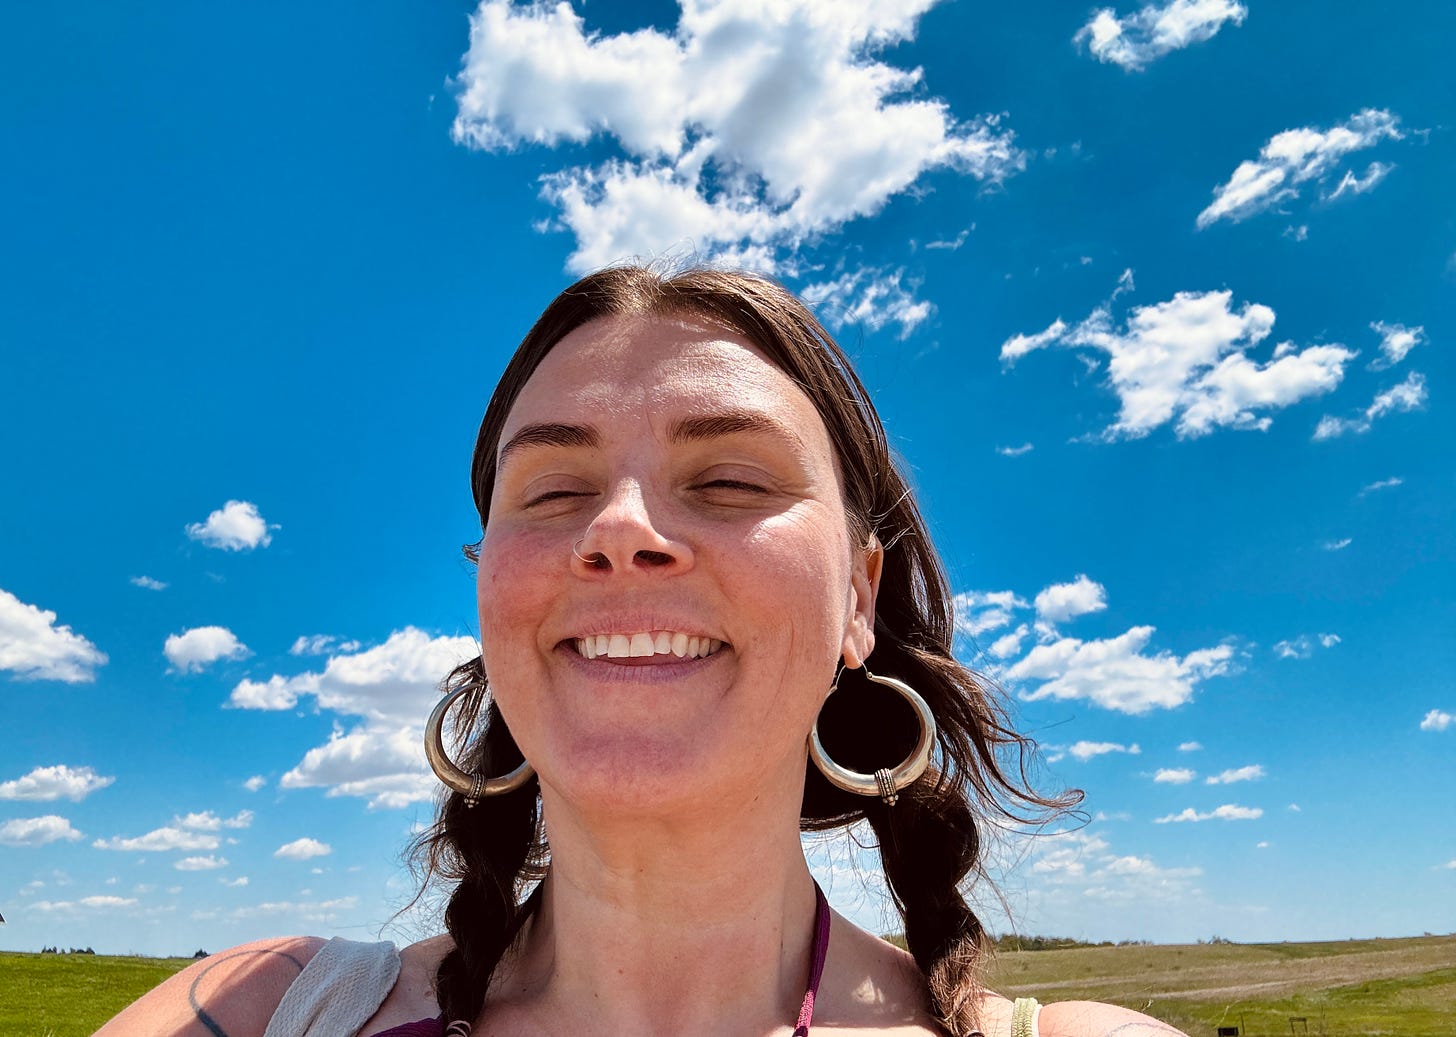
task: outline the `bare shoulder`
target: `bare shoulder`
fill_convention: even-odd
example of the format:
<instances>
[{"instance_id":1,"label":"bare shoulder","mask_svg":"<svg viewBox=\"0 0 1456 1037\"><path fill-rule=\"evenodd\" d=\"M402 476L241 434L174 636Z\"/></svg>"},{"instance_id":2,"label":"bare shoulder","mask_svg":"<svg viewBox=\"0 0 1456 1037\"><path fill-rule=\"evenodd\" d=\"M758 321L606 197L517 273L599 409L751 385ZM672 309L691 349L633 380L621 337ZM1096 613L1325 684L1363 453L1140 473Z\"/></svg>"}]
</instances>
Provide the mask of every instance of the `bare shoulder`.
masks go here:
<instances>
[{"instance_id":1,"label":"bare shoulder","mask_svg":"<svg viewBox=\"0 0 1456 1037\"><path fill-rule=\"evenodd\" d=\"M153 989L98 1030L96 1037L261 1037L283 994L326 941L316 937L284 937L245 944L204 958Z\"/></svg>"},{"instance_id":2,"label":"bare shoulder","mask_svg":"<svg viewBox=\"0 0 1456 1037\"><path fill-rule=\"evenodd\" d=\"M1187 1037L1183 1032L1168 1024L1138 1012L1110 1004L1088 1001L1069 1001L1042 1005L1038 1019L1038 1030L1040 1037Z\"/></svg>"},{"instance_id":3,"label":"bare shoulder","mask_svg":"<svg viewBox=\"0 0 1456 1037\"><path fill-rule=\"evenodd\" d=\"M376 1012L359 1032L360 1037L378 1033L395 1026L437 1016L439 1012L434 986L434 979L440 960L454 947L450 936L437 936L410 945L400 951L400 972L394 987Z\"/></svg>"}]
</instances>

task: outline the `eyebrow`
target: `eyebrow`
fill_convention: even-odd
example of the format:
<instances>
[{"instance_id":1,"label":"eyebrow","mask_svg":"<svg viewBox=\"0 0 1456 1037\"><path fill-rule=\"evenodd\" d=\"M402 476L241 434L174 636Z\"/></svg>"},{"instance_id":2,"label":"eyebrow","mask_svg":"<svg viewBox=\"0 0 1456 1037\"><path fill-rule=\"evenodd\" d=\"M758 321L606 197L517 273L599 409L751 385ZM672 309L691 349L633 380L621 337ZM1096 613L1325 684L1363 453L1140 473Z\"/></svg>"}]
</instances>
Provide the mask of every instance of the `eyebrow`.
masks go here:
<instances>
[{"instance_id":1,"label":"eyebrow","mask_svg":"<svg viewBox=\"0 0 1456 1037\"><path fill-rule=\"evenodd\" d=\"M683 418L673 423L668 430L668 440L673 443L700 442L745 433L768 434L799 443L800 437L794 430L779 420L760 412L736 410L709 415ZM500 449L496 465L501 466L511 454L529 447L597 448L601 443L597 430L591 426L546 422L523 426Z\"/></svg>"}]
</instances>

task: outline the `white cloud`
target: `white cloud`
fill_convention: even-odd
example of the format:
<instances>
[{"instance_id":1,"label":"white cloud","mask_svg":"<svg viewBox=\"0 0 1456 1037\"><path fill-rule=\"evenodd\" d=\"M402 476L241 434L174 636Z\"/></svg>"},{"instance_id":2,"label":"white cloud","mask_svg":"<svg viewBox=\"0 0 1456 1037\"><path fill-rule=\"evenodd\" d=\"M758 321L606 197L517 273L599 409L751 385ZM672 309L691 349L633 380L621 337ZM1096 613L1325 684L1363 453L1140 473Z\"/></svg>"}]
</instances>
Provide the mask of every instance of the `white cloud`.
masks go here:
<instances>
[{"instance_id":1,"label":"white cloud","mask_svg":"<svg viewBox=\"0 0 1456 1037\"><path fill-rule=\"evenodd\" d=\"M1195 779L1196 773L1192 769L1182 768L1176 769L1164 768L1157 771L1153 780L1157 783L1186 784Z\"/></svg>"},{"instance_id":2,"label":"white cloud","mask_svg":"<svg viewBox=\"0 0 1456 1037\"><path fill-rule=\"evenodd\" d=\"M1287 809L1291 812L1297 813L1302 812L1300 806L1296 803L1290 803Z\"/></svg>"},{"instance_id":3,"label":"white cloud","mask_svg":"<svg viewBox=\"0 0 1456 1037\"><path fill-rule=\"evenodd\" d=\"M1342 642L1340 636L1332 633L1321 633L1317 635L1321 647L1330 648Z\"/></svg>"},{"instance_id":4,"label":"white cloud","mask_svg":"<svg viewBox=\"0 0 1456 1037\"><path fill-rule=\"evenodd\" d=\"M348 732L336 725L328 743L308 751L299 764L280 777L279 788L328 787L330 796L348 795L366 797L371 808L396 807L431 798L436 788L422 753L422 725L437 699L439 682L456 666L479 653L476 640L466 637L433 637L413 627L392 633L385 643L356 653L331 655L322 672L308 672L290 677L275 675L264 683L244 679L234 688L228 704L240 708L279 710L294 708L301 696L312 695L320 709L363 719Z\"/></svg>"},{"instance_id":5,"label":"white cloud","mask_svg":"<svg viewBox=\"0 0 1456 1037\"><path fill-rule=\"evenodd\" d=\"M161 591L166 589L168 584L145 575L132 577L129 582L138 587L155 591Z\"/></svg>"},{"instance_id":6,"label":"white cloud","mask_svg":"<svg viewBox=\"0 0 1456 1037\"><path fill-rule=\"evenodd\" d=\"M223 818L211 811L195 812L173 818L173 826L199 831L218 831L223 828L234 829L245 829L251 825L254 815L251 810L243 810L231 818Z\"/></svg>"},{"instance_id":7,"label":"white cloud","mask_svg":"<svg viewBox=\"0 0 1456 1037\"><path fill-rule=\"evenodd\" d=\"M1142 654L1156 628L1140 625L1115 638L1089 641L1067 638L1036 646L1006 672L1008 682L1040 681L1040 685L1020 694L1023 699L1084 699L1109 710L1138 715L1155 708L1175 708L1190 700L1197 682L1229 672L1233 651L1228 644L1194 651L1181 658L1167 651L1154 656Z\"/></svg>"},{"instance_id":8,"label":"white cloud","mask_svg":"<svg viewBox=\"0 0 1456 1037\"><path fill-rule=\"evenodd\" d=\"M217 836L184 828L174 824L156 829L142 836L129 838L117 836L107 839L96 839L92 845L97 849L132 852L199 851L210 851L218 848L220 840Z\"/></svg>"},{"instance_id":9,"label":"white cloud","mask_svg":"<svg viewBox=\"0 0 1456 1037\"><path fill-rule=\"evenodd\" d=\"M293 915L306 922L337 926L338 912L350 910L357 906L357 897L347 896L320 902L309 901L293 902L289 901L267 902L252 906L237 908L229 914L233 920L240 920L281 915Z\"/></svg>"},{"instance_id":10,"label":"white cloud","mask_svg":"<svg viewBox=\"0 0 1456 1037\"><path fill-rule=\"evenodd\" d=\"M1404 381L1377 395L1369 406L1358 416L1343 418L1326 415L1320 419L1313 436L1315 442L1338 437L1347 433L1362 434L1369 432L1374 421L1391 413L1412 411L1425 404L1427 397L1424 376L1419 372L1411 372Z\"/></svg>"},{"instance_id":11,"label":"white cloud","mask_svg":"<svg viewBox=\"0 0 1456 1037\"><path fill-rule=\"evenodd\" d=\"M996 639L987 650L990 655L997 659L1005 659L1020 653L1021 645L1029 630L1026 624L1020 624L1016 629Z\"/></svg>"},{"instance_id":12,"label":"white cloud","mask_svg":"<svg viewBox=\"0 0 1456 1037\"><path fill-rule=\"evenodd\" d=\"M1333 540L1326 541L1321 544L1323 550L1331 552L1337 552L1346 549L1353 542L1351 538L1342 538Z\"/></svg>"},{"instance_id":13,"label":"white cloud","mask_svg":"<svg viewBox=\"0 0 1456 1037\"><path fill-rule=\"evenodd\" d=\"M1346 170L1336 188L1324 196L1326 201L1334 201L1347 194L1356 195L1367 193L1380 183L1395 167L1392 163L1370 162L1364 177L1356 177L1352 171Z\"/></svg>"},{"instance_id":14,"label":"white cloud","mask_svg":"<svg viewBox=\"0 0 1456 1037\"><path fill-rule=\"evenodd\" d=\"M1233 769L1226 769L1219 774L1206 778L1206 784L1213 785L1234 783L1262 779L1265 775L1264 768L1260 765L1250 765Z\"/></svg>"},{"instance_id":15,"label":"white cloud","mask_svg":"<svg viewBox=\"0 0 1456 1037\"><path fill-rule=\"evenodd\" d=\"M1082 615L1104 610L1106 606L1106 594L1104 586L1091 580L1084 574L1079 574L1073 582L1051 585L1038 593L1034 601L1034 607L1039 618L1050 623L1060 623Z\"/></svg>"},{"instance_id":16,"label":"white cloud","mask_svg":"<svg viewBox=\"0 0 1456 1037\"><path fill-rule=\"evenodd\" d=\"M1402 362L1412 349L1426 341L1424 326L1408 327L1400 323L1388 324L1381 321L1371 322L1370 328L1381 336L1380 349L1382 357L1371 365L1374 369L1386 368Z\"/></svg>"},{"instance_id":17,"label":"white cloud","mask_svg":"<svg viewBox=\"0 0 1456 1037\"><path fill-rule=\"evenodd\" d=\"M1404 480L1399 477L1392 477L1387 479L1374 482L1363 487L1359 492L1359 496L1365 496L1383 489L1394 488L1403 485Z\"/></svg>"},{"instance_id":18,"label":"white cloud","mask_svg":"<svg viewBox=\"0 0 1456 1037\"><path fill-rule=\"evenodd\" d=\"M226 866L228 862L225 858L210 856L195 856L183 858L174 863L174 868L183 871L193 871L214 870Z\"/></svg>"},{"instance_id":19,"label":"white cloud","mask_svg":"<svg viewBox=\"0 0 1456 1037\"><path fill-rule=\"evenodd\" d=\"M971 228L962 229L953 240L935 240L924 243L924 248L928 250L942 250L957 251L966 241L970 232L974 227L974 223Z\"/></svg>"},{"instance_id":20,"label":"white cloud","mask_svg":"<svg viewBox=\"0 0 1456 1037\"><path fill-rule=\"evenodd\" d=\"M1229 821L1259 819L1263 814L1262 808L1250 808L1232 804L1224 804L1210 812L1202 813L1192 808L1185 808L1181 813L1168 815L1155 819L1156 824L1188 822L1200 822L1213 819Z\"/></svg>"},{"instance_id":21,"label":"white cloud","mask_svg":"<svg viewBox=\"0 0 1456 1037\"><path fill-rule=\"evenodd\" d=\"M995 449L999 455L1007 457L1017 457L1033 451L1033 446L1029 441L1018 446L1000 446Z\"/></svg>"},{"instance_id":22,"label":"white cloud","mask_svg":"<svg viewBox=\"0 0 1456 1037\"><path fill-rule=\"evenodd\" d=\"M243 875L233 879L219 879L220 883L225 886L235 888L246 887L249 883L249 878Z\"/></svg>"},{"instance_id":23,"label":"white cloud","mask_svg":"<svg viewBox=\"0 0 1456 1037\"><path fill-rule=\"evenodd\" d=\"M899 326L898 338L904 341L933 311L931 303L915 298L914 292L919 286L913 282L908 288L902 283L906 272L902 269L891 272L884 269L861 267L831 281L806 285L800 293L819 315L836 328L858 326L873 332L892 322Z\"/></svg>"},{"instance_id":24,"label":"white cloud","mask_svg":"<svg viewBox=\"0 0 1456 1037\"><path fill-rule=\"evenodd\" d=\"M647 29L607 36L587 31L582 18L566 3L518 6L502 0L482 0L471 19L470 43L457 84L458 113L451 129L456 140L476 149L503 150L527 144L551 147L608 138L619 154L595 165L568 167L542 177L542 194L577 241L568 266L579 273L631 256L649 256L687 241L706 253L737 252L736 261L773 269L778 252L875 212L930 170L947 169L996 184L1025 163L993 116L959 122L942 101L924 96L923 75L875 60L875 53L913 36L917 20L935 0L863 0L855 3L767 0L738 4L685 1L674 33Z\"/></svg>"},{"instance_id":25,"label":"white cloud","mask_svg":"<svg viewBox=\"0 0 1456 1037\"><path fill-rule=\"evenodd\" d=\"M1297 242L1302 242L1308 239L1308 225L1302 225L1297 226L1290 225L1282 232L1282 236L1291 238Z\"/></svg>"},{"instance_id":26,"label":"white cloud","mask_svg":"<svg viewBox=\"0 0 1456 1037\"><path fill-rule=\"evenodd\" d=\"M1212 38L1228 22L1241 26L1248 9L1233 0L1168 0L1161 5L1149 4L1134 13L1119 18L1112 8L1099 9L1074 37L1074 43L1085 44L1092 56L1105 63L1114 63L1129 71L1140 71L1153 61L1169 53Z\"/></svg>"},{"instance_id":27,"label":"white cloud","mask_svg":"<svg viewBox=\"0 0 1456 1037\"><path fill-rule=\"evenodd\" d=\"M32 905L33 909L42 912L74 912L78 910L101 910L133 906L138 903L137 898L126 898L108 895L93 895L74 901L41 901Z\"/></svg>"},{"instance_id":28,"label":"white cloud","mask_svg":"<svg viewBox=\"0 0 1456 1037\"><path fill-rule=\"evenodd\" d=\"M14 819L0 824L0 845L23 847L36 847L60 840L73 841L82 838L82 833L73 828L68 819L54 815L25 819Z\"/></svg>"},{"instance_id":29,"label":"white cloud","mask_svg":"<svg viewBox=\"0 0 1456 1037\"><path fill-rule=\"evenodd\" d=\"M1270 307L1251 302L1234 311L1231 290L1201 292L1178 292L1168 301L1131 309L1121 329L1114 322L1110 300L1072 328L1059 320L1039 335L1009 338L1001 347L1001 360L1009 364L1033 350L1054 345L1106 353L1108 382L1121 401L1118 419L1101 434L1105 440L1139 438L1172 421L1179 438L1197 438L1221 428L1266 430L1273 420L1265 413L1335 389L1355 352L1335 343L1298 348L1289 342L1278 345L1266 363L1251 359L1248 351L1269 337L1276 315Z\"/></svg>"},{"instance_id":30,"label":"white cloud","mask_svg":"<svg viewBox=\"0 0 1456 1037\"><path fill-rule=\"evenodd\" d=\"M1312 127L1295 128L1276 134L1263 146L1257 159L1241 162L1228 181L1214 190L1214 200L1196 219L1200 230L1221 219L1238 221L1296 198L1304 186L1324 181L1347 154L1372 147L1387 139L1401 140L1404 135L1398 128L1398 118L1386 110L1366 109L1325 131ZM1385 175L1380 172L1370 186Z\"/></svg>"},{"instance_id":31,"label":"white cloud","mask_svg":"<svg viewBox=\"0 0 1456 1037\"><path fill-rule=\"evenodd\" d=\"M1004 628L1013 622L1014 612L1029 607L1027 602L1011 591L984 592L971 591L956 594L952 602L957 630L972 637L978 637L984 633Z\"/></svg>"},{"instance_id":32,"label":"white cloud","mask_svg":"<svg viewBox=\"0 0 1456 1037\"><path fill-rule=\"evenodd\" d=\"M1445 731L1456 723L1456 716L1441 709L1432 709L1425 715L1419 726L1422 731Z\"/></svg>"},{"instance_id":33,"label":"white cloud","mask_svg":"<svg viewBox=\"0 0 1456 1037\"><path fill-rule=\"evenodd\" d=\"M1291 640L1281 640L1272 647L1275 654L1284 659L1308 659L1313 653L1316 641L1320 647L1329 648L1339 644L1341 639L1338 635L1330 633L1320 633L1313 636L1301 635ZM1340 542L1325 545L1327 550L1341 550L1352 542L1347 539Z\"/></svg>"},{"instance_id":34,"label":"white cloud","mask_svg":"<svg viewBox=\"0 0 1456 1037\"><path fill-rule=\"evenodd\" d=\"M78 803L87 796L114 783L114 777L100 775L90 767L73 768L63 764L55 766L38 767L22 777L0 783L0 800L49 801L66 798Z\"/></svg>"},{"instance_id":35,"label":"white cloud","mask_svg":"<svg viewBox=\"0 0 1456 1037\"><path fill-rule=\"evenodd\" d=\"M345 640L332 635L299 636L290 648L289 653L296 656L311 656L324 655L333 652L348 653L358 651L362 646L358 640Z\"/></svg>"},{"instance_id":36,"label":"white cloud","mask_svg":"<svg viewBox=\"0 0 1456 1037\"><path fill-rule=\"evenodd\" d=\"M211 663L223 659L235 660L246 657L250 652L227 627L207 626L187 630L180 634L170 635L164 645L164 655L178 672L185 673L199 672Z\"/></svg>"},{"instance_id":37,"label":"white cloud","mask_svg":"<svg viewBox=\"0 0 1456 1037\"><path fill-rule=\"evenodd\" d=\"M279 847L273 854L277 858L296 860L304 860L331 854L333 850L329 844L307 837L303 837Z\"/></svg>"},{"instance_id":38,"label":"white cloud","mask_svg":"<svg viewBox=\"0 0 1456 1037\"><path fill-rule=\"evenodd\" d=\"M96 668L107 663L107 656L88 640L65 625L56 626L57 614L20 601L15 595L0 588L0 671L10 671L16 678L54 680L70 683L93 682Z\"/></svg>"},{"instance_id":39,"label":"white cloud","mask_svg":"<svg viewBox=\"0 0 1456 1037\"><path fill-rule=\"evenodd\" d=\"M1190 752L1199 751L1203 748L1200 742L1194 741L1187 741L1179 744L1178 751L1183 752Z\"/></svg>"},{"instance_id":40,"label":"white cloud","mask_svg":"<svg viewBox=\"0 0 1456 1037\"><path fill-rule=\"evenodd\" d=\"M231 551L251 550L260 546L267 547L271 542L270 530L281 528L277 524L270 525L264 520L255 504L246 501L228 500L221 509L210 512L205 522L189 524L186 528L187 536L210 547Z\"/></svg>"},{"instance_id":41,"label":"white cloud","mask_svg":"<svg viewBox=\"0 0 1456 1037\"><path fill-rule=\"evenodd\" d=\"M256 775L249 778L243 783L243 787L250 792L257 792L266 786L266 779L261 775Z\"/></svg>"},{"instance_id":42,"label":"white cloud","mask_svg":"<svg viewBox=\"0 0 1456 1037\"><path fill-rule=\"evenodd\" d=\"M1142 752L1138 744L1124 745L1120 743L1084 741L1075 742L1067 751L1076 759L1084 762L1095 757L1112 753L1124 753L1132 755L1138 755Z\"/></svg>"}]
</instances>

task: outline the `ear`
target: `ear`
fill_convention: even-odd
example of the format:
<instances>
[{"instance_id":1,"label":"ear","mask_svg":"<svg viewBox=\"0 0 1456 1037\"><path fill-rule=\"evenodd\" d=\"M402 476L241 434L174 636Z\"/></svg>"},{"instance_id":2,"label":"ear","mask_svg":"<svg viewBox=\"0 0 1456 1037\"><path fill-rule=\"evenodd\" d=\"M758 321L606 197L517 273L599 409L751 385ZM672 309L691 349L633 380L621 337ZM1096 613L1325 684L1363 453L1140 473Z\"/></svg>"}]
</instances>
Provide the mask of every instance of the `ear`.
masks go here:
<instances>
[{"instance_id":1,"label":"ear","mask_svg":"<svg viewBox=\"0 0 1456 1037\"><path fill-rule=\"evenodd\" d=\"M877 537L871 534L865 547L855 553L850 588L850 612L846 625L841 654L846 666L852 669L861 667L873 650L875 642L874 628L875 606L884 560L884 551Z\"/></svg>"}]
</instances>

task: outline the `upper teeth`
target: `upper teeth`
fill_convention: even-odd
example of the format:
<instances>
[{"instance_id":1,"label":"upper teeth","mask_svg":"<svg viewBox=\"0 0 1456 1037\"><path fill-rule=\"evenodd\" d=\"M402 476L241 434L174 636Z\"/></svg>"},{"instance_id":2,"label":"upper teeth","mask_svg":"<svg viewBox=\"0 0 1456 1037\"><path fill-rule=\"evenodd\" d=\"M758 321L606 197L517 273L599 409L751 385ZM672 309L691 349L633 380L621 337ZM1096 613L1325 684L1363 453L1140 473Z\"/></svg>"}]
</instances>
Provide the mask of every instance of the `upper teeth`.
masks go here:
<instances>
[{"instance_id":1,"label":"upper teeth","mask_svg":"<svg viewBox=\"0 0 1456 1037\"><path fill-rule=\"evenodd\" d=\"M683 658L705 657L719 650L725 642L711 637L690 635L680 632L662 630L658 631L625 634L620 633L593 635L575 639L574 645L578 653L589 660L605 656L611 658L645 657L670 654Z\"/></svg>"}]
</instances>

